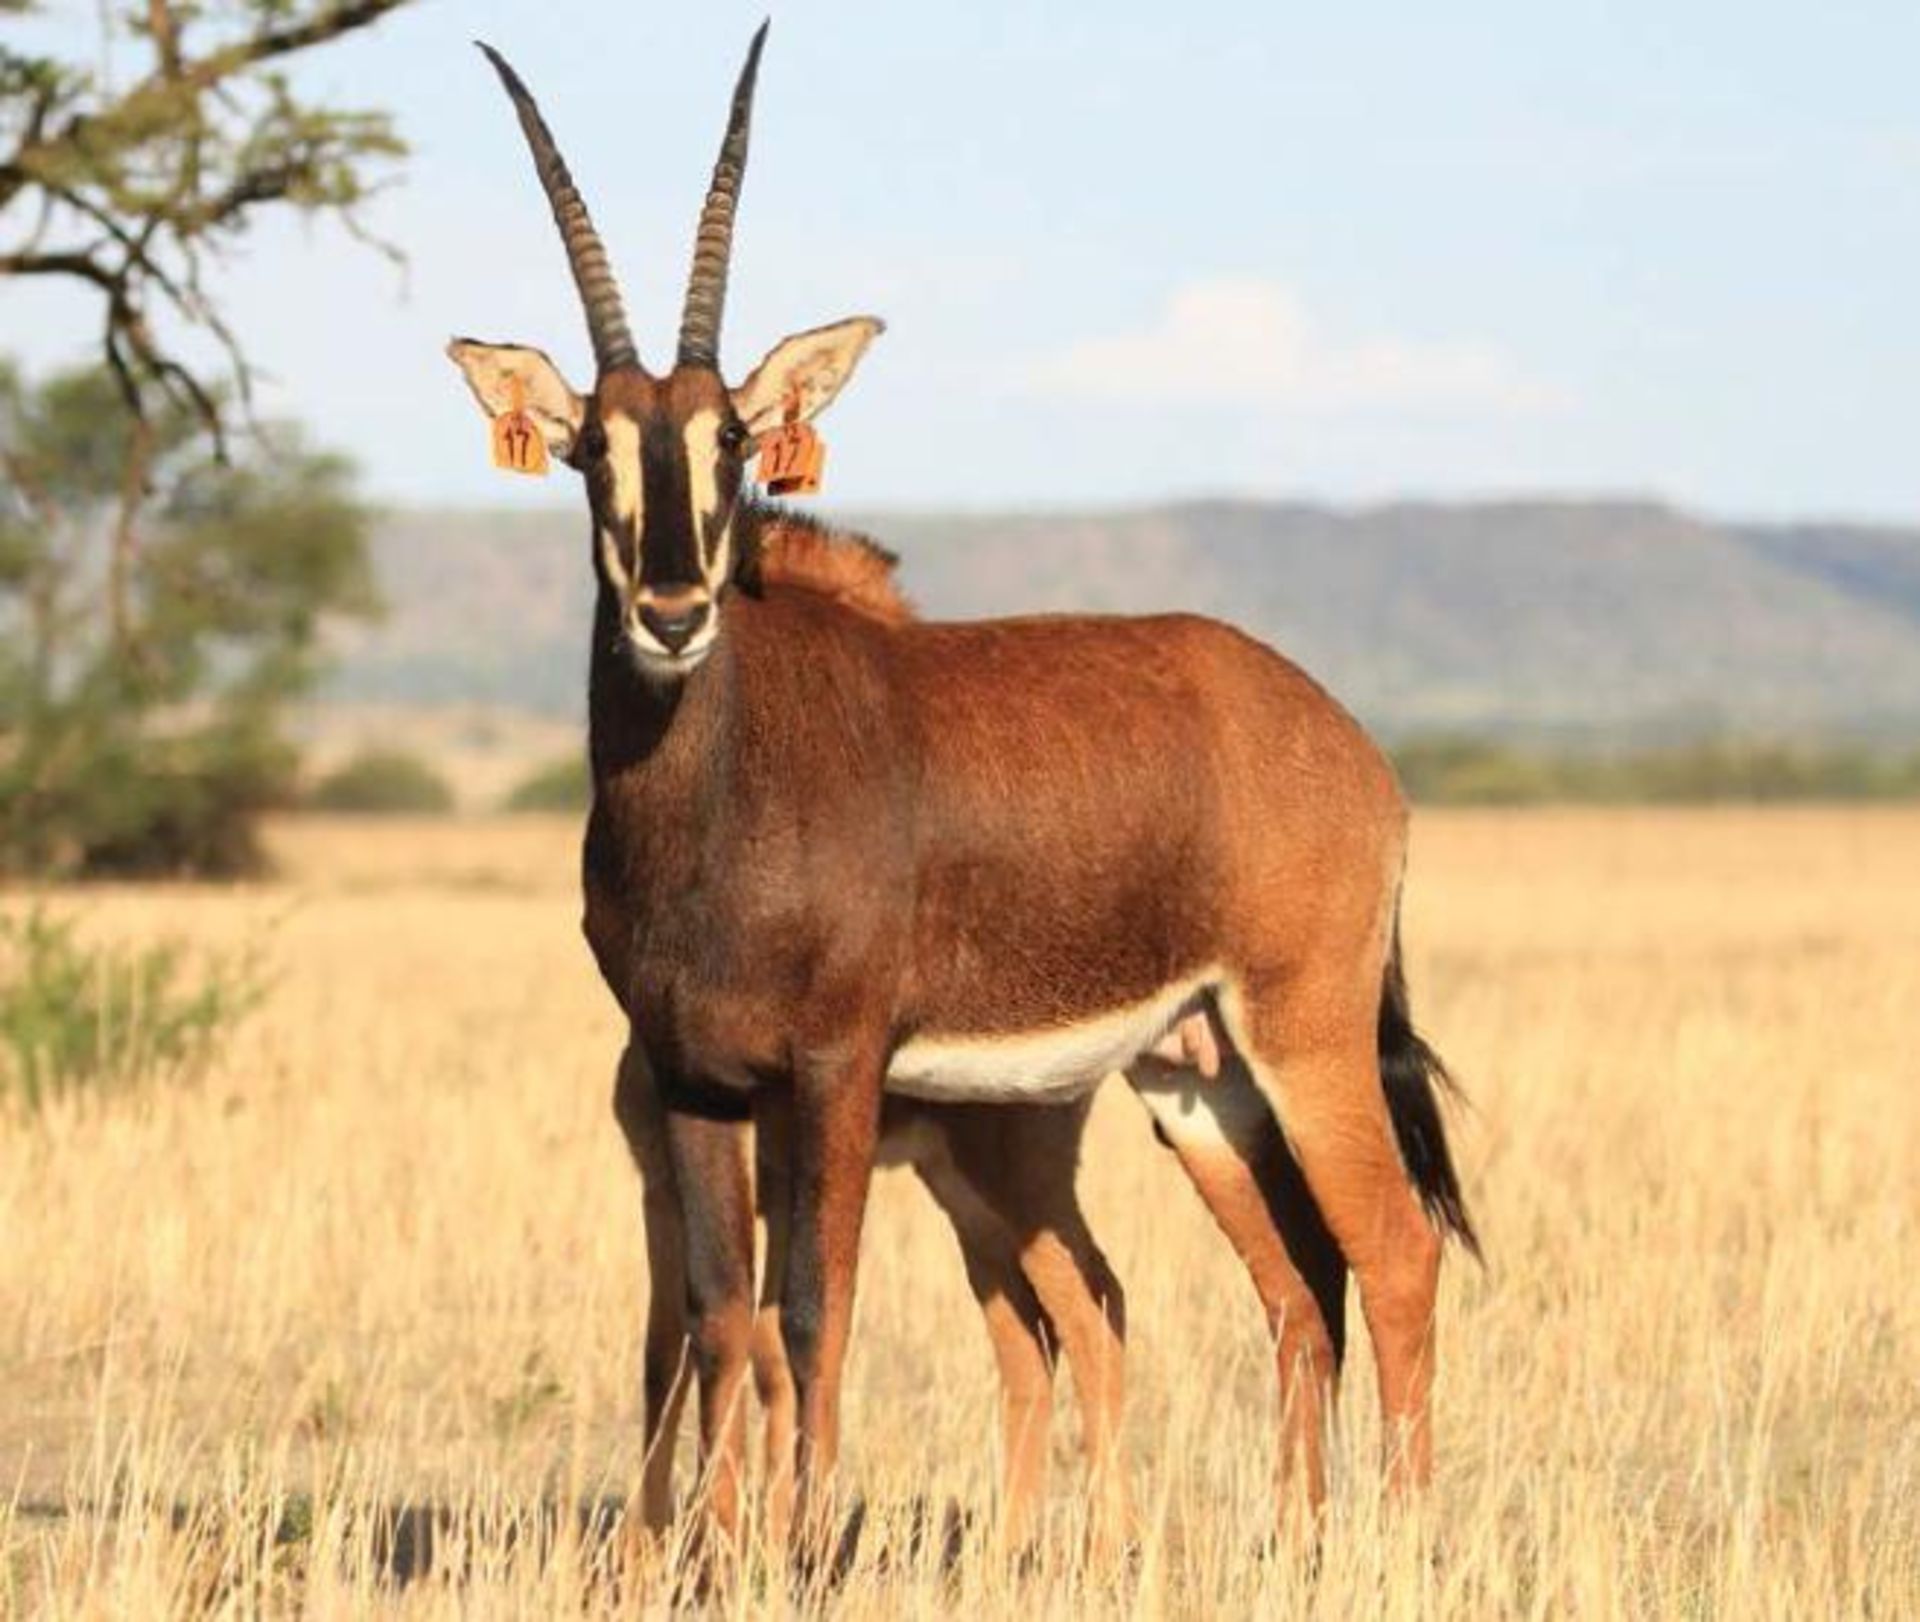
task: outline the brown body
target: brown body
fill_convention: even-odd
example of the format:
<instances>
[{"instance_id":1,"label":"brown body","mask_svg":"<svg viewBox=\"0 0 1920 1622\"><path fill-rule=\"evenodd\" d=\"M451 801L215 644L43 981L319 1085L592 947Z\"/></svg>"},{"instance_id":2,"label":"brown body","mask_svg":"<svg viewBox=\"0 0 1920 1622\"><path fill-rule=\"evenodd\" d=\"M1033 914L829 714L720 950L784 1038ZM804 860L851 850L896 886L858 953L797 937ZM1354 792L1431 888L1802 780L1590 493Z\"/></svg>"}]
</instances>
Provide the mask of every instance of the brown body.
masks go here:
<instances>
[{"instance_id":1,"label":"brown body","mask_svg":"<svg viewBox=\"0 0 1920 1622\"><path fill-rule=\"evenodd\" d=\"M733 604L729 638L707 666L664 695L617 666L598 672L592 724L597 796L587 849L587 885L604 889L622 923L603 965L625 964L625 984L643 987L675 1069L739 1093L790 1068L795 1054L876 1025L880 1055L923 1030L958 1036L1044 1029L1100 1014L1216 965L1242 983L1296 975L1330 946L1344 949L1371 982L1359 1000L1374 1015L1404 846L1404 812L1389 769L1351 720L1290 664L1233 630L1201 618L1044 620L885 626L810 592L777 590ZM795 1011L801 1030L767 1019L770 1006Z\"/></svg>"}]
</instances>

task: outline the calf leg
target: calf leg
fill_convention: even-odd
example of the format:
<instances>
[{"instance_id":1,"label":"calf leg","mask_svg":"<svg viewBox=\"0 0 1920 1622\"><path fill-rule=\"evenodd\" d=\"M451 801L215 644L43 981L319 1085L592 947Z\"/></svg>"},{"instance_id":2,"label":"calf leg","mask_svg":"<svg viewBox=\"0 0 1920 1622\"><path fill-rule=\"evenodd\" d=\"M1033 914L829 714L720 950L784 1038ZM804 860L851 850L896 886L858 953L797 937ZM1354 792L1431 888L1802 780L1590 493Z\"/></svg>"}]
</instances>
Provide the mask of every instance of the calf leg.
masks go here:
<instances>
[{"instance_id":1,"label":"calf leg","mask_svg":"<svg viewBox=\"0 0 1920 1622\"><path fill-rule=\"evenodd\" d=\"M1112 1554L1125 1544L1130 1521L1123 1464L1118 1451L1124 1403L1125 1297L1123 1287L1091 1233L1078 1200L1076 1182L1080 1143L1091 1104L1091 1098L1056 1106L973 1106L956 1113L948 1141L956 1169L1016 1239L1022 1271L1055 1328L1072 1371L1079 1400L1092 1489L1091 1541L1096 1557Z\"/></svg>"},{"instance_id":2,"label":"calf leg","mask_svg":"<svg viewBox=\"0 0 1920 1622\"><path fill-rule=\"evenodd\" d=\"M1053 1325L1021 1268L1018 1243L1006 1223L957 1169L948 1154L936 1151L915 1157L915 1171L949 1218L959 1242L969 1284L985 1318L1000 1375L1003 1452L1003 1500L1000 1531L1002 1547L1011 1554L1031 1544L1045 1483L1055 1344Z\"/></svg>"}]
</instances>

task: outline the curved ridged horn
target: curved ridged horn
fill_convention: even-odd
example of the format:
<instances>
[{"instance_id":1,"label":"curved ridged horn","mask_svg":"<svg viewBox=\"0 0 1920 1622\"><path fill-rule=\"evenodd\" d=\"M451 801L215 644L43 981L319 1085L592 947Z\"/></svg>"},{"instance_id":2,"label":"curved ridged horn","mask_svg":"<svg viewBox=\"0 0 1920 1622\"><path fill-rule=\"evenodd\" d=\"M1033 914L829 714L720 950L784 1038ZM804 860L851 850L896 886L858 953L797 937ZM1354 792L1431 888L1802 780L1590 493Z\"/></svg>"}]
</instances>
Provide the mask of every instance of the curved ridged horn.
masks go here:
<instances>
[{"instance_id":1,"label":"curved ridged horn","mask_svg":"<svg viewBox=\"0 0 1920 1622\"><path fill-rule=\"evenodd\" d=\"M512 101L561 236L584 309L597 368L602 372L638 364L637 353L627 322L622 299L604 247L575 184L533 96L508 62L486 42L474 41L493 66Z\"/></svg>"},{"instance_id":2,"label":"curved ridged horn","mask_svg":"<svg viewBox=\"0 0 1920 1622\"><path fill-rule=\"evenodd\" d=\"M735 212L747 159L753 96L761 52L771 22L763 22L753 38L734 91L729 120L700 219L680 330L678 358L682 365L717 366L719 337L727 284Z\"/></svg>"}]
</instances>

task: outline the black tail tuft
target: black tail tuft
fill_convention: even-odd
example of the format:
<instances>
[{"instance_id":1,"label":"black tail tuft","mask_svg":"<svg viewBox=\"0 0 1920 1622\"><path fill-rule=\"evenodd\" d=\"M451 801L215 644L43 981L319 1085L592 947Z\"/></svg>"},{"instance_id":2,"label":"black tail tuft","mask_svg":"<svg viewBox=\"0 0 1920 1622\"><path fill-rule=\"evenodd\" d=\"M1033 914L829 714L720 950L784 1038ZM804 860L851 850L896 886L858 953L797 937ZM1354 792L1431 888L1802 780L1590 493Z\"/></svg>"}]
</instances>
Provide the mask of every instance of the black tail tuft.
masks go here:
<instances>
[{"instance_id":1,"label":"black tail tuft","mask_svg":"<svg viewBox=\"0 0 1920 1622\"><path fill-rule=\"evenodd\" d=\"M1401 1157L1430 1218L1458 1237L1475 1257L1483 1259L1480 1241L1465 1204L1444 1129L1438 1095L1443 1090L1459 1095L1459 1087L1436 1052L1417 1034L1411 1021L1396 918L1392 945L1385 973L1378 1027L1378 1047L1385 1094Z\"/></svg>"}]
</instances>

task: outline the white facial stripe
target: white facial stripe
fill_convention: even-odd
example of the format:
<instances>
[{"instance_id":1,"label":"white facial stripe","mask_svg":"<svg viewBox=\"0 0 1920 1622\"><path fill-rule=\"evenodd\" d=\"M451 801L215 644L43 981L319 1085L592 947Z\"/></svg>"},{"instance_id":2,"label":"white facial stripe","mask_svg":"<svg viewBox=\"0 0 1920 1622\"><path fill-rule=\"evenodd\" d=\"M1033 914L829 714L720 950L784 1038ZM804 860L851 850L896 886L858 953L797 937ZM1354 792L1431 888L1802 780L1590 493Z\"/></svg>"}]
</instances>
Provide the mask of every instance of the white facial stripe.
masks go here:
<instances>
[{"instance_id":1,"label":"white facial stripe","mask_svg":"<svg viewBox=\"0 0 1920 1622\"><path fill-rule=\"evenodd\" d=\"M707 409L694 413L687 422L683 434L687 462L692 530L702 567L710 586L725 576L719 567L709 565L704 544L709 519L718 511L719 495L715 472L719 452L718 441L721 418L717 410ZM730 547L730 535L717 547L713 565L718 565Z\"/></svg>"},{"instance_id":2,"label":"white facial stripe","mask_svg":"<svg viewBox=\"0 0 1920 1622\"><path fill-rule=\"evenodd\" d=\"M632 581L627 574L616 538L610 528L602 526L597 534L602 558L610 580L624 597L631 597Z\"/></svg>"},{"instance_id":3,"label":"white facial stripe","mask_svg":"<svg viewBox=\"0 0 1920 1622\"><path fill-rule=\"evenodd\" d=\"M630 529L637 547L644 516L644 486L640 462L640 434L638 425L624 415L610 414L601 421L607 444L606 459L610 481L610 509L617 522ZM635 581L621 560L616 536L603 526L599 538L610 578L630 595Z\"/></svg>"},{"instance_id":4,"label":"white facial stripe","mask_svg":"<svg viewBox=\"0 0 1920 1622\"><path fill-rule=\"evenodd\" d=\"M1132 1063L1194 1009L1203 993L1221 983L1220 970L1212 968L1166 987L1141 1002L1060 1027L983 1036L918 1036L894 1053L885 1081L887 1091L925 1099L948 1101L1063 1100L1089 1092L1103 1077Z\"/></svg>"},{"instance_id":5,"label":"white facial stripe","mask_svg":"<svg viewBox=\"0 0 1920 1622\"><path fill-rule=\"evenodd\" d=\"M620 414L610 414L602 420L607 446L607 464L611 473L612 507L617 516L638 526L642 516L643 490L641 467L641 441L639 427L632 419Z\"/></svg>"}]
</instances>

